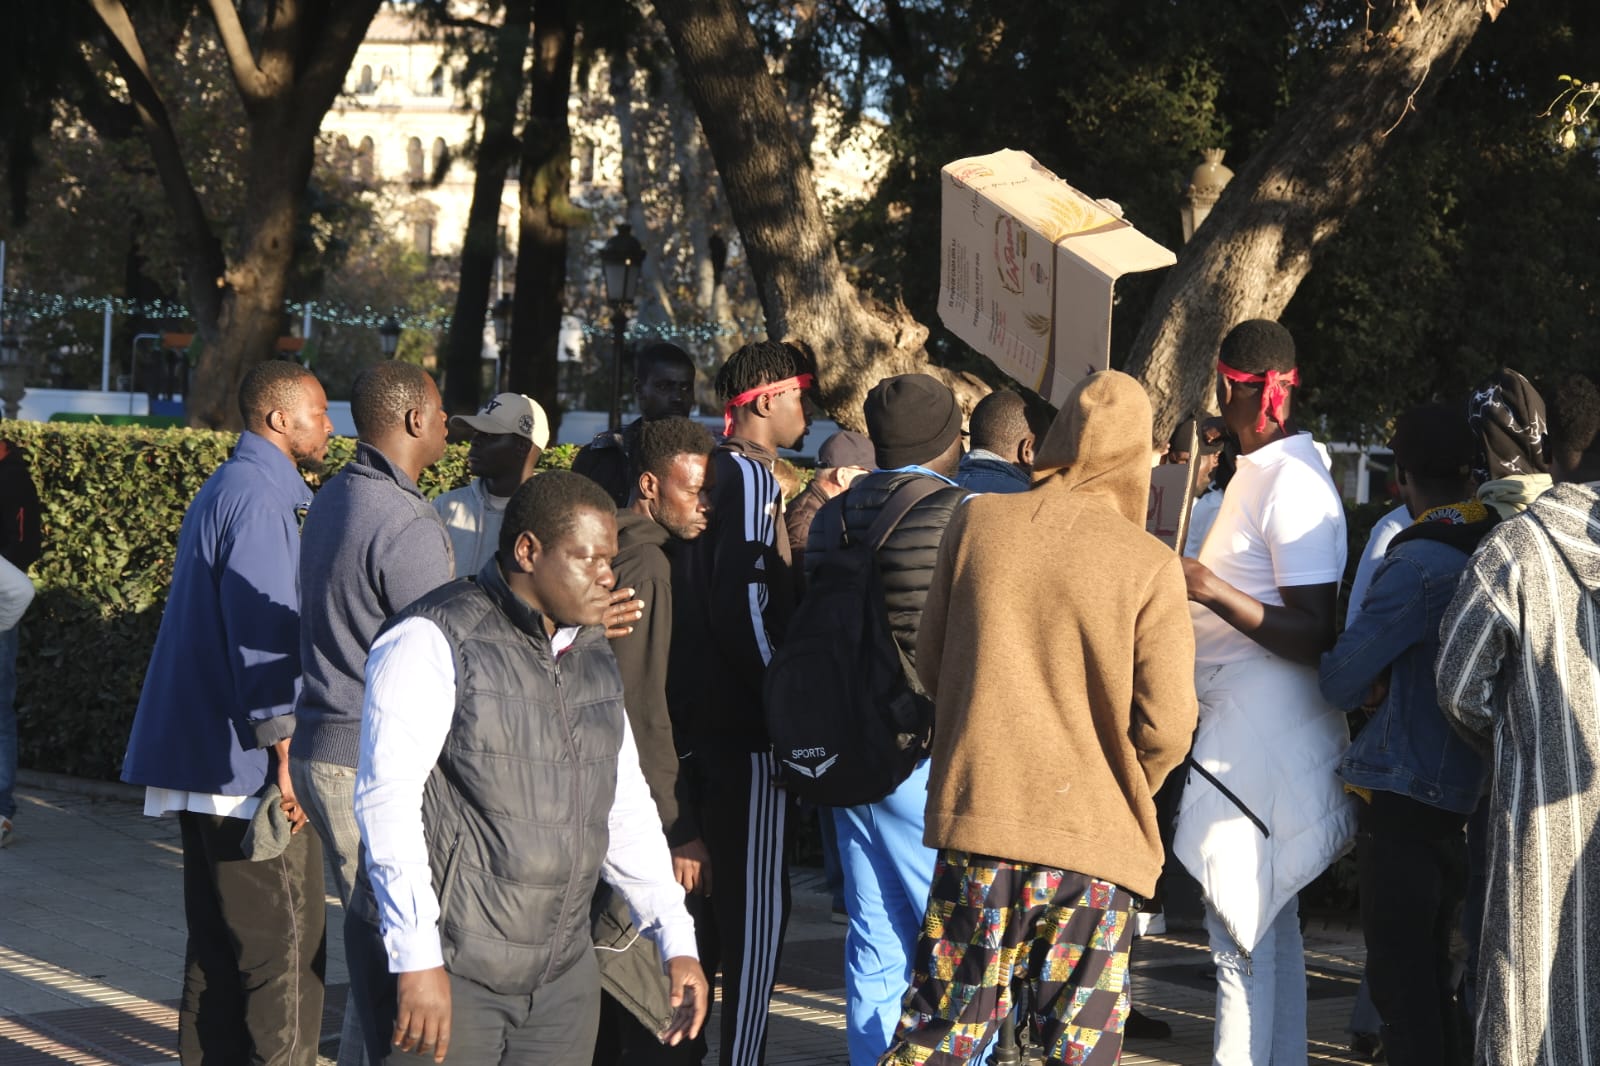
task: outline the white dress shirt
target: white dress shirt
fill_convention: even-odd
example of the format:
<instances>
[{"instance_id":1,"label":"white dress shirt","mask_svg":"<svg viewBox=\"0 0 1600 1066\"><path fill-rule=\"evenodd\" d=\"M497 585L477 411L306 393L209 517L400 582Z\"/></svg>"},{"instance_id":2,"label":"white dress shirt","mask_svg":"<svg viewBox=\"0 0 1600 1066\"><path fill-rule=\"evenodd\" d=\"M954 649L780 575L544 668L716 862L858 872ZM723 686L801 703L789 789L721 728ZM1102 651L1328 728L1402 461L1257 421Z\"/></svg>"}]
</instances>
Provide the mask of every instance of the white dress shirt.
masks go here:
<instances>
[{"instance_id":1,"label":"white dress shirt","mask_svg":"<svg viewBox=\"0 0 1600 1066\"><path fill-rule=\"evenodd\" d=\"M444 964L438 928L439 904L434 892L422 816L423 789L448 736L456 704L456 679L450 646L440 629L428 619L411 618L394 627L373 644L367 662L359 761L354 802L391 973L428 969ZM624 717L614 800L609 815L609 844L600 875L626 899L638 928L656 942L664 960L679 956L697 957L693 923L684 905L684 891L674 878L670 853L640 765L633 735ZM560 629L552 640L552 652L558 656L576 639L577 627Z\"/></svg>"}]
</instances>

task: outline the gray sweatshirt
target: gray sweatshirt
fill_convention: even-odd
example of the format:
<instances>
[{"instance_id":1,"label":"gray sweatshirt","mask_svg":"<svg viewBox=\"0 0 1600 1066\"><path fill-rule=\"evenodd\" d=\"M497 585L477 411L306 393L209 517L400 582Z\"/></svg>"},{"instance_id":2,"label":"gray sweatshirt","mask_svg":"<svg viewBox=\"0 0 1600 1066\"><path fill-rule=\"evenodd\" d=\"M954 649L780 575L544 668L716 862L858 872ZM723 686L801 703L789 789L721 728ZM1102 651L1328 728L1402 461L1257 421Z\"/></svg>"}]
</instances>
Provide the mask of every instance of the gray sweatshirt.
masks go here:
<instances>
[{"instance_id":1,"label":"gray sweatshirt","mask_svg":"<svg viewBox=\"0 0 1600 1066\"><path fill-rule=\"evenodd\" d=\"M357 766L366 657L372 641L386 620L426 593L452 579L452 547L442 522L414 482L371 444L359 442L354 459L317 493L303 525L300 553L302 687L296 707L296 729L291 742L292 757L353 767Z\"/></svg>"}]
</instances>

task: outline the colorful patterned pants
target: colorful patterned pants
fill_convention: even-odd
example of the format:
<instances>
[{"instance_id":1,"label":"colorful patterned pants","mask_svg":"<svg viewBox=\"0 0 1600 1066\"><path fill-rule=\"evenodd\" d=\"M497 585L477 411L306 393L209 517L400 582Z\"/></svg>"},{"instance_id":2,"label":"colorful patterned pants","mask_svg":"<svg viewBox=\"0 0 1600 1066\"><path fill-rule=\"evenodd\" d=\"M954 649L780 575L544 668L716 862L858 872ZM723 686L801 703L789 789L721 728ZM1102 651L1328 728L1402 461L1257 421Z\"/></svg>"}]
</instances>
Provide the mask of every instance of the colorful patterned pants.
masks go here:
<instances>
[{"instance_id":1,"label":"colorful patterned pants","mask_svg":"<svg viewBox=\"0 0 1600 1066\"><path fill-rule=\"evenodd\" d=\"M946 850L940 852L914 964L914 975L893 1045L880 1061L880 1066L954 1066L971 1062L1001 1018L1012 1010L1012 976L1033 984L1035 1022L1050 1064L1109 1066L1121 1056L1123 1022L1129 1007L1128 955L1135 898L1117 885L1072 872Z\"/></svg>"}]
</instances>

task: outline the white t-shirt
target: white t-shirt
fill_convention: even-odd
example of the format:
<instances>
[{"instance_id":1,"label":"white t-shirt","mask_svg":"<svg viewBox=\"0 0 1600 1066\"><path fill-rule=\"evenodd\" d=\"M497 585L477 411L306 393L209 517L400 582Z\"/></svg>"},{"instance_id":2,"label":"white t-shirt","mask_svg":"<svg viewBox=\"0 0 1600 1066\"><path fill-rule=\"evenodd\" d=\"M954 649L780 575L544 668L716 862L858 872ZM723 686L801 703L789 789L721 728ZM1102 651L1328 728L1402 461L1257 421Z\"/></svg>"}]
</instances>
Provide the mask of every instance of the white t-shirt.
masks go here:
<instances>
[{"instance_id":1,"label":"white t-shirt","mask_svg":"<svg viewBox=\"0 0 1600 1066\"><path fill-rule=\"evenodd\" d=\"M1309 433L1300 433L1240 456L1215 521L1198 558L1222 580L1264 604L1283 606L1279 588L1336 583L1341 580L1347 555L1345 514L1340 497ZM1195 629L1197 665L1203 667L1235 662L1268 654L1262 647L1201 604L1189 604Z\"/></svg>"}]
</instances>

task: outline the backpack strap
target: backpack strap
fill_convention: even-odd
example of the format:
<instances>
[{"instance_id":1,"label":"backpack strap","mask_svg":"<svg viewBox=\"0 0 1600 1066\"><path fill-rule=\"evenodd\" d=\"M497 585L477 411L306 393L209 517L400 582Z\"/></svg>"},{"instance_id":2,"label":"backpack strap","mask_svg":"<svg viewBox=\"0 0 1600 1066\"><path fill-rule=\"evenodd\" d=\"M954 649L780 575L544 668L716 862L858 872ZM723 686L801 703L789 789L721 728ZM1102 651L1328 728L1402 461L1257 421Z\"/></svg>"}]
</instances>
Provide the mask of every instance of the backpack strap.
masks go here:
<instances>
[{"instance_id":1,"label":"backpack strap","mask_svg":"<svg viewBox=\"0 0 1600 1066\"><path fill-rule=\"evenodd\" d=\"M896 489L885 503L879 515L867 532L865 540L874 552L880 549L913 507L927 497L944 488L952 487L932 477L919 476L911 479Z\"/></svg>"}]
</instances>

